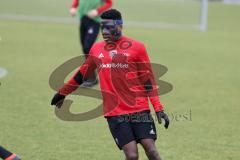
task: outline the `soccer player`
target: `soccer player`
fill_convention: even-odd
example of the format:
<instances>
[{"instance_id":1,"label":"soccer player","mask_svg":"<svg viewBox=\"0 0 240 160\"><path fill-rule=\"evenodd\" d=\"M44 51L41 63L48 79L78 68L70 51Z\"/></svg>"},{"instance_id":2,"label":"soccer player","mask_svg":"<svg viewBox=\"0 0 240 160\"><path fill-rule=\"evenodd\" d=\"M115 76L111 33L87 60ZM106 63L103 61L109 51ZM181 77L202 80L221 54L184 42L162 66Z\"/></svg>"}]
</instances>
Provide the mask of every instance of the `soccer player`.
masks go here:
<instances>
[{"instance_id":1,"label":"soccer player","mask_svg":"<svg viewBox=\"0 0 240 160\"><path fill-rule=\"evenodd\" d=\"M0 147L0 158L2 158L4 160L21 160L16 154L12 153L1 146Z\"/></svg>"},{"instance_id":2,"label":"soccer player","mask_svg":"<svg viewBox=\"0 0 240 160\"><path fill-rule=\"evenodd\" d=\"M122 28L123 22L121 14L118 10L110 9L102 14L101 28L104 41L98 42L94 44L90 51L90 55L83 65L79 69L75 74L54 96L50 104L60 108L64 101L65 97L74 91L82 84L84 79L87 78L97 67L99 75L101 91L102 91L104 116L107 120L111 133L117 145L125 154L127 160L138 160L138 152L137 143L140 143L143 147L147 156L151 160L160 160L161 158L155 145L155 141L157 138L155 125L152 116L151 117L148 101L149 98L157 115L158 122L161 123L161 119L164 119L166 129L168 128L169 122L168 116L164 112L163 106L160 102L146 49L145 49L144 44L140 42L122 35Z\"/></svg>"},{"instance_id":3,"label":"soccer player","mask_svg":"<svg viewBox=\"0 0 240 160\"><path fill-rule=\"evenodd\" d=\"M72 6L70 10L70 14L74 17L78 11L79 18L80 20L79 33L80 41L82 46L83 52L86 56L86 58L89 53L90 49L96 40L99 33L100 27L100 14L108 9L112 6L112 0L73 0ZM90 87L94 85L98 82L95 73L93 73L94 74L85 81L81 86Z\"/></svg>"}]
</instances>

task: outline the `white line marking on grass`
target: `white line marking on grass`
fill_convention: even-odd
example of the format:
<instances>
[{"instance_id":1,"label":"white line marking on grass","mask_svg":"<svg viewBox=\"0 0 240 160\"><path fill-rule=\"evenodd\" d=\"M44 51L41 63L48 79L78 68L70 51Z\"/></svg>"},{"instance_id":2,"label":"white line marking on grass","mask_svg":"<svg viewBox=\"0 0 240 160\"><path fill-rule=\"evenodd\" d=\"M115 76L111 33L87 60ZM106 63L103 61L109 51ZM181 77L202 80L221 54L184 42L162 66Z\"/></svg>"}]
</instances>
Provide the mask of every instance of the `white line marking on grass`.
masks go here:
<instances>
[{"instance_id":1,"label":"white line marking on grass","mask_svg":"<svg viewBox=\"0 0 240 160\"><path fill-rule=\"evenodd\" d=\"M0 14L0 19L13 20L28 21L45 22L60 23L64 23L69 24L78 22L73 18L63 17L57 17L43 16L39 16L23 15L7 14Z\"/></svg>"},{"instance_id":2,"label":"white line marking on grass","mask_svg":"<svg viewBox=\"0 0 240 160\"><path fill-rule=\"evenodd\" d=\"M75 24L79 23L76 19L68 17L59 17L41 16L35 16L25 15L7 14L0 14L0 19L11 20L27 21L42 22L58 23L69 24ZM126 26L138 28L147 28L158 29L162 28L171 29L199 29L199 27L198 25L188 24L177 24L167 23L149 22L130 21L126 21Z\"/></svg>"},{"instance_id":3,"label":"white line marking on grass","mask_svg":"<svg viewBox=\"0 0 240 160\"><path fill-rule=\"evenodd\" d=\"M8 71L5 69L0 67L0 78L2 78L8 74Z\"/></svg>"}]
</instances>

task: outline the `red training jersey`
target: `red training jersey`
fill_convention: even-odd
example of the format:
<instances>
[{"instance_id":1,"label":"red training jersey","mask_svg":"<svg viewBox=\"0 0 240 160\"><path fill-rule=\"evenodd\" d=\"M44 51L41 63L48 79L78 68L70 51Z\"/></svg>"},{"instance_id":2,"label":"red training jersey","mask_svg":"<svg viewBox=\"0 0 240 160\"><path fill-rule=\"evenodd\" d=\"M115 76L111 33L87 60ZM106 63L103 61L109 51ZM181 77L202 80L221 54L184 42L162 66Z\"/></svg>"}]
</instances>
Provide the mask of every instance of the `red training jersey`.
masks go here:
<instances>
[{"instance_id":1,"label":"red training jersey","mask_svg":"<svg viewBox=\"0 0 240 160\"><path fill-rule=\"evenodd\" d=\"M122 36L118 41L113 44L108 44L104 41L98 42L93 45L90 51L88 58L82 66L80 66L79 70L84 77L91 75L97 67L99 77L101 92L102 92L104 111L104 116L114 116L133 113L142 111L146 110L150 110L148 100L149 99L154 108L155 112L163 110L163 106L160 102L156 84L154 78L149 59L147 52L143 43L124 36ZM68 86L78 86L79 84L75 81L73 76L64 86L63 88L59 90L59 93L65 95L69 94L74 91ZM146 90L145 85L153 86L150 90Z\"/></svg>"}]
</instances>

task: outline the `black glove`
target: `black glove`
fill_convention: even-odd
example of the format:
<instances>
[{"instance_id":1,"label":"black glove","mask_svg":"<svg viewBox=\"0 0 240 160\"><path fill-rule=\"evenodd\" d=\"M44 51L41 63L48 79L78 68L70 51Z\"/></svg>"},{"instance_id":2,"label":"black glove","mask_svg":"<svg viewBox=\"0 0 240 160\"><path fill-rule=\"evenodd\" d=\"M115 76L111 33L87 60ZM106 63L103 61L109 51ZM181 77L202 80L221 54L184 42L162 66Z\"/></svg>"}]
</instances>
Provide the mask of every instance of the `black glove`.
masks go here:
<instances>
[{"instance_id":1,"label":"black glove","mask_svg":"<svg viewBox=\"0 0 240 160\"><path fill-rule=\"evenodd\" d=\"M58 93L56 93L52 99L51 104L51 105L55 105L57 108L61 108L62 105L64 101L65 97L65 96Z\"/></svg>"},{"instance_id":2,"label":"black glove","mask_svg":"<svg viewBox=\"0 0 240 160\"><path fill-rule=\"evenodd\" d=\"M164 127L167 129L169 125L169 119L167 115L167 114L164 113L164 111L159 111L161 112L156 112L156 114L159 124L163 123L162 122L161 118L164 119L165 122Z\"/></svg>"}]
</instances>

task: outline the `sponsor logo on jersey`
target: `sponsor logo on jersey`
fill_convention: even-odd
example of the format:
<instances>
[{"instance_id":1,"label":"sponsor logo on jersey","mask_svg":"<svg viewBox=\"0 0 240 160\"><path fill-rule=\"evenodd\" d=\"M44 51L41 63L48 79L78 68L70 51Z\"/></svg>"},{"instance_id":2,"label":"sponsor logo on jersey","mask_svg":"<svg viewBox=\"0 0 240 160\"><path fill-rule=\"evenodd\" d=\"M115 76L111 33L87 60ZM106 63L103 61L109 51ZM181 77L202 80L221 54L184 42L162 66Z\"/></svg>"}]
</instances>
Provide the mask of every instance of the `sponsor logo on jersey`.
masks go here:
<instances>
[{"instance_id":1,"label":"sponsor logo on jersey","mask_svg":"<svg viewBox=\"0 0 240 160\"><path fill-rule=\"evenodd\" d=\"M102 63L101 65L100 63L100 68L128 68L129 67L127 63L105 63L107 64Z\"/></svg>"}]
</instances>

